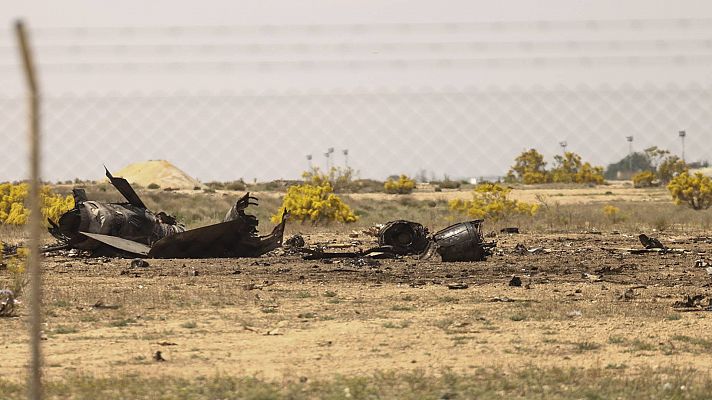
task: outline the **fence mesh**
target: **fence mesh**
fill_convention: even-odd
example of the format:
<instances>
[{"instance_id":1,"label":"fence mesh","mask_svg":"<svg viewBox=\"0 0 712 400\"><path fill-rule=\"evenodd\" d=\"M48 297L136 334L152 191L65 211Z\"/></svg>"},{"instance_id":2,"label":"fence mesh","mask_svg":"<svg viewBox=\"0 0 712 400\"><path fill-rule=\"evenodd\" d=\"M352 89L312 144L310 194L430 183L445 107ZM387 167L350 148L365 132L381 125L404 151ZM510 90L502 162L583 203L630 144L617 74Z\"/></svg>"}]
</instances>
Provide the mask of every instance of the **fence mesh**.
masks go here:
<instances>
[{"instance_id":1,"label":"fence mesh","mask_svg":"<svg viewBox=\"0 0 712 400\"><path fill-rule=\"evenodd\" d=\"M382 179L400 173L438 179L503 176L519 152L534 147L550 159L561 151L560 142L594 164L604 166L624 158L629 150L626 136L634 136L634 151L655 145L680 155L683 149L677 131L687 131L686 158L690 161L706 159L710 146L705 138L711 122L712 83L703 71L712 54L712 21L705 19L656 20L483 22L475 23L154 27L40 28L32 30L43 86L44 179L51 181L101 178L103 164L115 170L129 163L150 159L168 159L200 180L264 180L297 178L311 164L325 168L327 148L336 149L328 158L333 165L351 165L361 177ZM4 89L0 89L0 157L7 162L0 172L0 181L26 178L25 104L12 36L0 36Z\"/></svg>"},{"instance_id":2,"label":"fence mesh","mask_svg":"<svg viewBox=\"0 0 712 400\"><path fill-rule=\"evenodd\" d=\"M365 177L381 178L396 173L418 174L422 171L431 176L474 177L503 175L519 151L535 147L549 156L560 151L559 142L567 141L568 149L601 166L616 161L628 154L627 136L634 136L637 148L655 145L680 153L682 147L676 132L682 127L691 133L686 144L688 160L705 159L709 146L703 133L712 123L712 88L703 86L673 87L582 87L538 89L352 91L315 94L275 93L253 94L220 93L204 94L175 94L75 95L47 96L43 102L45 179L98 178L104 164L115 169L135 161L164 158L183 166L199 179L212 180L297 178L308 166L306 155L313 155L312 164L324 167L326 160L323 153L330 147L338 149L330 161L339 166L347 162ZM25 101L20 97L0 98L0 129L7 137L0 151L0 157L14 168L3 168L0 181L25 177ZM340 151L349 148L348 161Z\"/></svg>"}]
</instances>

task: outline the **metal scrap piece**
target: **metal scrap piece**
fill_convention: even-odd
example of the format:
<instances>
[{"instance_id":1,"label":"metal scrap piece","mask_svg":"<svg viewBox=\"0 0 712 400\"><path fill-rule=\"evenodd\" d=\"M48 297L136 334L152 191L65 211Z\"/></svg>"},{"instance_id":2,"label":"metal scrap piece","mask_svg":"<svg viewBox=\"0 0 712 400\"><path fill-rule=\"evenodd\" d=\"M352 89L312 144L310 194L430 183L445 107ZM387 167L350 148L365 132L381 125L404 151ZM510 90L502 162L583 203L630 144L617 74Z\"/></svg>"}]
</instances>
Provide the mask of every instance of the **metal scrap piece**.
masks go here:
<instances>
[{"instance_id":1,"label":"metal scrap piece","mask_svg":"<svg viewBox=\"0 0 712 400\"><path fill-rule=\"evenodd\" d=\"M270 234L263 236L257 236L253 218L240 218L167 236L155 243L151 248L147 256L151 258L218 258L241 257L257 257L282 246L283 235L287 215L286 211L280 223L276 226Z\"/></svg>"},{"instance_id":2,"label":"metal scrap piece","mask_svg":"<svg viewBox=\"0 0 712 400\"><path fill-rule=\"evenodd\" d=\"M429 244L428 231L422 224L414 222L402 220L397 220L386 223L379 231L378 236L379 246L391 246L394 252L399 255L420 254L426 250Z\"/></svg>"},{"instance_id":3,"label":"metal scrap piece","mask_svg":"<svg viewBox=\"0 0 712 400\"><path fill-rule=\"evenodd\" d=\"M462 222L448 227L438 232L433 235L433 240L435 244L435 250L445 262L454 261L484 261L486 257L492 254L491 249L497 245L493 243L485 243L483 237L481 229L482 229L483 220L474 220L472 221Z\"/></svg>"}]
</instances>

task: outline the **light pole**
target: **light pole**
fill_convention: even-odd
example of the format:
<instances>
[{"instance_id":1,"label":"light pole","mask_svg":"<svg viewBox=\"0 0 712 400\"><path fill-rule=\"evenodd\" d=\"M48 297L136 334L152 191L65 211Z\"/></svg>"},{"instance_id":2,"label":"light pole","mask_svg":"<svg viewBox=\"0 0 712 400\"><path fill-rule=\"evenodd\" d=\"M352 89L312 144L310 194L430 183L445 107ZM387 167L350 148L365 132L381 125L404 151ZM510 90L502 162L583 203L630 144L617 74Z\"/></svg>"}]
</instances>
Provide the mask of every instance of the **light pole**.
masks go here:
<instances>
[{"instance_id":1,"label":"light pole","mask_svg":"<svg viewBox=\"0 0 712 400\"><path fill-rule=\"evenodd\" d=\"M559 142L560 143L558 144L562 147L564 155L566 154L566 150L567 146L568 146L567 141L563 141Z\"/></svg>"},{"instance_id":2,"label":"light pole","mask_svg":"<svg viewBox=\"0 0 712 400\"><path fill-rule=\"evenodd\" d=\"M349 150L347 149L343 149L342 152L344 156L344 163L345 169L348 169L348 158Z\"/></svg>"},{"instance_id":3,"label":"light pole","mask_svg":"<svg viewBox=\"0 0 712 400\"><path fill-rule=\"evenodd\" d=\"M326 153L324 153L326 160L326 169L327 169L326 173L328 174L331 168L330 157L332 156L330 155L334 153L334 149L335 148L332 147L328 148Z\"/></svg>"},{"instance_id":4,"label":"light pole","mask_svg":"<svg viewBox=\"0 0 712 400\"><path fill-rule=\"evenodd\" d=\"M629 145L629 157L628 155L629 161L629 172L633 173L632 160L632 152L633 154L632 145L634 137L632 136L627 136L626 139L628 141Z\"/></svg>"},{"instance_id":5,"label":"light pole","mask_svg":"<svg viewBox=\"0 0 712 400\"><path fill-rule=\"evenodd\" d=\"M308 171L312 172L310 171L313 169L312 164L312 155L307 153L306 158L308 165Z\"/></svg>"},{"instance_id":6,"label":"light pole","mask_svg":"<svg viewBox=\"0 0 712 400\"><path fill-rule=\"evenodd\" d=\"M682 144L682 161L685 162L685 142L686 132L685 130L681 130L680 132L679 130L679 136L681 140Z\"/></svg>"}]
</instances>

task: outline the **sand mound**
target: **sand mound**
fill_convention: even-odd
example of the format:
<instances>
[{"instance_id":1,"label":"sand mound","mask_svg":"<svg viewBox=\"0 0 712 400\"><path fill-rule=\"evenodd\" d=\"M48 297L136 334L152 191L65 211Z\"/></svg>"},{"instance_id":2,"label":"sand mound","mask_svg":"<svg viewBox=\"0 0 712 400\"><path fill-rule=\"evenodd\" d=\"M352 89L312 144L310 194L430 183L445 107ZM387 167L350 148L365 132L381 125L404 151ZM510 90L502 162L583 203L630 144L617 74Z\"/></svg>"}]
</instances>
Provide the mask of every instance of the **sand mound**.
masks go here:
<instances>
[{"instance_id":1,"label":"sand mound","mask_svg":"<svg viewBox=\"0 0 712 400\"><path fill-rule=\"evenodd\" d=\"M171 188L176 189L192 189L196 187L204 188L205 186L196 179L191 177L187 174L169 162L164 160L149 160L149 161L133 163L114 173L112 172L114 176L124 178L133 184L137 184L146 187L153 183L159 185L161 189Z\"/></svg>"},{"instance_id":2,"label":"sand mound","mask_svg":"<svg viewBox=\"0 0 712 400\"><path fill-rule=\"evenodd\" d=\"M699 172L703 174L704 175L712 177L712 167L706 167L708 168L703 168L690 170L690 172L695 173Z\"/></svg>"}]
</instances>

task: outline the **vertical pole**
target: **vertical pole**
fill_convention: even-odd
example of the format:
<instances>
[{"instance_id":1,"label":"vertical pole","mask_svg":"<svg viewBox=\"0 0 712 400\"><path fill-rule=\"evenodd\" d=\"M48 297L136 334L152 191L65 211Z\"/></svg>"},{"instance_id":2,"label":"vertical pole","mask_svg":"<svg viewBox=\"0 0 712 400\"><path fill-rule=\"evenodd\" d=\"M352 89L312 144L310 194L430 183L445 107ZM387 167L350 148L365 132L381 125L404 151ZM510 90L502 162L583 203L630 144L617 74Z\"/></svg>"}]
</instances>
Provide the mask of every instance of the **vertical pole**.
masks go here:
<instances>
[{"instance_id":1,"label":"vertical pole","mask_svg":"<svg viewBox=\"0 0 712 400\"><path fill-rule=\"evenodd\" d=\"M30 189L29 204L30 212L28 225L29 237L29 251L28 268L30 276L30 323L29 332L31 357L28 384L28 399L33 400L40 400L42 396L42 360L40 344L41 338L41 278L39 246L39 241L41 229L41 214L39 197L40 185L39 175L40 171L40 133L39 94L28 36L22 21L18 20L15 24L15 30L21 54L28 92L29 114L29 133Z\"/></svg>"},{"instance_id":2,"label":"vertical pole","mask_svg":"<svg viewBox=\"0 0 712 400\"><path fill-rule=\"evenodd\" d=\"M626 139L629 143L629 153L628 157L629 171L632 176L633 170L632 161L632 156L633 152L632 145L634 138L633 136L627 136Z\"/></svg>"}]
</instances>

